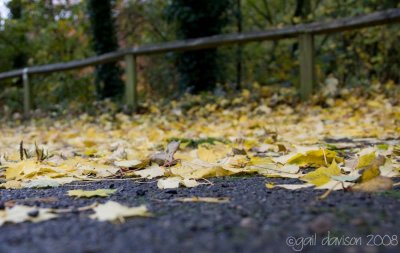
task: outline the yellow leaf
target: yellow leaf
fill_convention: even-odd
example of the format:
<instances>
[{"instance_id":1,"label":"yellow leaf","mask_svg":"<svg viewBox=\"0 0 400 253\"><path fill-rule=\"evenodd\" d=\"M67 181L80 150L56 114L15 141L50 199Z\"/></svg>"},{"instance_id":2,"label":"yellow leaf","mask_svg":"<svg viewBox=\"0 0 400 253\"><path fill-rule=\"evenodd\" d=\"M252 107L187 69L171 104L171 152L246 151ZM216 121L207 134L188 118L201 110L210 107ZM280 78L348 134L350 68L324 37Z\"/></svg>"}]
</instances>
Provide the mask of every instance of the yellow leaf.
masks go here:
<instances>
[{"instance_id":1,"label":"yellow leaf","mask_svg":"<svg viewBox=\"0 0 400 253\"><path fill-rule=\"evenodd\" d=\"M123 161L118 161L114 162L114 165L118 167L125 168L138 168L146 164L145 163L145 162L138 160L125 160Z\"/></svg>"},{"instance_id":2,"label":"yellow leaf","mask_svg":"<svg viewBox=\"0 0 400 253\"><path fill-rule=\"evenodd\" d=\"M355 168L358 169L371 165L371 164L374 160L376 157L375 152L374 151L373 153L367 154L360 157L357 164Z\"/></svg>"},{"instance_id":3,"label":"yellow leaf","mask_svg":"<svg viewBox=\"0 0 400 253\"><path fill-rule=\"evenodd\" d=\"M370 161L369 165L361 167L363 168L359 170L359 174L361 175L358 181L358 182L363 183L361 182L366 182L380 175L380 166L384 165L386 160L386 158L380 155L376 157L371 161Z\"/></svg>"},{"instance_id":4,"label":"yellow leaf","mask_svg":"<svg viewBox=\"0 0 400 253\"><path fill-rule=\"evenodd\" d=\"M250 161L250 165L258 166L262 166L269 165L274 163L272 159L269 157L251 157Z\"/></svg>"},{"instance_id":5,"label":"yellow leaf","mask_svg":"<svg viewBox=\"0 0 400 253\"><path fill-rule=\"evenodd\" d=\"M89 191L78 189L80 190L69 190L68 192L68 196L78 197L81 198L100 197L107 197L116 192L116 189L106 189L88 190Z\"/></svg>"},{"instance_id":6,"label":"yellow leaf","mask_svg":"<svg viewBox=\"0 0 400 253\"><path fill-rule=\"evenodd\" d=\"M26 160L13 164L8 164L7 167L5 174L7 180L18 179L22 177L24 173L25 174L29 174L32 170L37 170L38 165L37 164L35 161L31 160Z\"/></svg>"},{"instance_id":7,"label":"yellow leaf","mask_svg":"<svg viewBox=\"0 0 400 253\"><path fill-rule=\"evenodd\" d=\"M343 160L342 158L338 157L336 152L330 150L320 149L319 150L315 150L307 151L305 154L299 153L294 156L287 161L288 164L296 164L300 166L313 166L311 167L325 166L332 163L333 159L334 160L338 162L342 162Z\"/></svg>"},{"instance_id":8,"label":"yellow leaf","mask_svg":"<svg viewBox=\"0 0 400 253\"><path fill-rule=\"evenodd\" d=\"M204 168L200 168L195 170L191 175L192 178L197 179L213 177L230 176L228 175L237 174L234 172L230 171L218 166L213 166L215 167Z\"/></svg>"},{"instance_id":9,"label":"yellow leaf","mask_svg":"<svg viewBox=\"0 0 400 253\"><path fill-rule=\"evenodd\" d=\"M88 148L87 147L84 151L84 154L87 156L93 156L97 153L97 149L92 147Z\"/></svg>"},{"instance_id":10,"label":"yellow leaf","mask_svg":"<svg viewBox=\"0 0 400 253\"><path fill-rule=\"evenodd\" d=\"M275 187L275 184L273 183L266 183L266 187L267 189L271 189Z\"/></svg>"},{"instance_id":11,"label":"yellow leaf","mask_svg":"<svg viewBox=\"0 0 400 253\"><path fill-rule=\"evenodd\" d=\"M321 167L317 169L314 171L308 173L302 177L301 178L301 179L317 186L319 186L323 185L327 183L331 180L331 176L337 176L341 174L341 171L334 160L333 160L332 164L327 168L328 167Z\"/></svg>"},{"instance_id":12,"label":"yellow leaf","mask_svg":"<svg viewBox=\"0 0 400 253\"><path fill-rule=\"evenodd\" d=\"M211 163L215 163L221 159L225 157L226 157L229 152L229 150L224 144L220 143L216 143L215 145L205 144L200 145L198 148L197 152L198 158L199 158L204 161Z\"/></svg>"},{"instance_id":13,"label":"yellow leaf","mask_svg":"<svg viewBox=\"0 0 400 253\"><path fill-rule=\"evenodd\" d=\"M20 181L14 180L10 180L4 183L0 184L0 188L11 189L18 189L22 188L22 185Z\"/></svg>"},{"instance_id":14,"label":"yellow leaf","mask_svg":"<svg viewBox=\"0 0 400 253\"><path fill-rule=\"evenodd\" d=\"M143 205L136 207L129 207L125 206L113 201L109 201L104 204L101 204L94 208L93 207L94 214L89 217L101 221L117 221L123 222L125 217L131 217L136 216L147 217L152 215L148 211L147 206Z\"/></svg>"}]
</instances>

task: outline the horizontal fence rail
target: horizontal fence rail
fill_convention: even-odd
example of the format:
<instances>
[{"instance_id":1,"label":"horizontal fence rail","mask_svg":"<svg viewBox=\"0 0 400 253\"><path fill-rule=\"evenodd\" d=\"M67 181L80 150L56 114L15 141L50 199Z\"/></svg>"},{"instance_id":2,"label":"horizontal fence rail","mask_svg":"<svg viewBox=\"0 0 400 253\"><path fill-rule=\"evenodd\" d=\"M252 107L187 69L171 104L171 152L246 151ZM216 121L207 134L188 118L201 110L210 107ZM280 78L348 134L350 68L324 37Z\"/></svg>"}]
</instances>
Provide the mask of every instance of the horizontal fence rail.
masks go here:
<instances>
[{"instance_id":1,"label":"horizontal fence rail","mask_svg":"<svg viewBox=\"0 0 400 253\"><path fill-rule=\"evenodd\" d=\"M264 31L218 35L208 37L146 45L121 50L97 56L90 57L85 59L61 63L57 63L39 66L34 66L2 73L0 73L0 80L16 77L23 77L24 85L24 112L27 117L31 108L30 103L30 92L28 76L35 74L41 74L64 71L98 65L123 59L128 63L126 69L127 80L125 92L127 105L135 109L137 101L136 96L136 56L155 54L170 52L177 52L212 48L229 45L260 41L285 39L298 37L300 47L300 94L303 99L307 99L313 90L313 85L315 81L314 58L314 35L333 33L375 26L400 22L400 8L395 8L354 17L345 18L324 22L317 22L306 24L302 24L280 28L276 28Z\"/></svg>"}]
</instances>

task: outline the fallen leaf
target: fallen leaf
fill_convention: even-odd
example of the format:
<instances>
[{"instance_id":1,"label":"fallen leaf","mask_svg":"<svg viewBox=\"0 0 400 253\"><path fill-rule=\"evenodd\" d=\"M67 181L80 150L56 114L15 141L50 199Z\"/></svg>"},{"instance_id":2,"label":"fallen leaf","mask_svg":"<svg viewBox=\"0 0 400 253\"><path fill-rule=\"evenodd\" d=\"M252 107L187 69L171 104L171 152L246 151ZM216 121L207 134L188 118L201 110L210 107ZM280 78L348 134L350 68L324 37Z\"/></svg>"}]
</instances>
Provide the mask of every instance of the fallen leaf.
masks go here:
<instances>
[{"instance_id":1,"label":"fallen leaf","mask_svg":"<svg viewBox=\"0 0 400 253\"><path fill-rule=\"evenodd\" d=\"M214 203L227 203L229 202L229 198L225 197L220 197L216 198L212 197L190 197L188 198L175 198L176 201L185 202L197 202Z\"/></svg>"},{"instance_id":2,"label":"fallen leaf","mask_svg":"<svg viewBox=\"0 0 400 253\"><path fill-rule=\"evenodd\" d=\"M351 190L355 191L370 192L380 192L390 190L393 188L393 182L391 178L380 176L376 176L378 177L372 178L372 179L355 185L351 187Z\"/></svg>"},{"instance_id":3,"label":"fallen leaf","mask_svg":"<svg viewBox=\"0 0 400 253\"><path fill-rule=\"evenodd\" d=\"M331 166L327 167L321 167L317 169L314 171L310 172L305 175L301 177L301 179L310 183L316 186L320 186L325 184L329 182L330 181L332 176L337 176L341 175L341 171L334 160L332 160Z\"/></svg>"},{"instance_id":4,"label":"fallen leaf","mask_svg":"<svg viewBox=\"0 0 400 253\"><path fill-rule=\"evenodd\" d=\"M307 184L280 184L273 186L275 187L273 188L278 187L284 188L290 190L295 190L305 188L313 187L314 185L306 183Z\"/></svg>"},{"instance_id":5,"label":"fallen leaf","mask_svg":"<svg viewBox=\"0 0 400 253\"><path fill-rule=\"evenodd\" d=\"M145 169L133 172L135 173L133 174L139 176L142 178L153 179L153 178L163 176L165 172L165 170L158 165L157 164L153 164L153 165Z\"/></svg>"},{"instance_id":6,"label":"fallen leaf","mask_svg":"<svg viewBox=\"0 0 400 253\"><path fill-rule=\"evenodd\" d=\"M164 152L158 152L154 154L150 157L151 162L153 162L161 166L163 166L167 164L170 166L175 164L176 162L174 158L174 155L177 151L180 145L180 142L175 141L171 141L167 146L167 150Z\"/></svg>"},{"instance_id":7,"label":"fallen leaf","mask_svg":"<svg viewBox=\"0 0 400 253\"><path fill-rule=\"evenodd\" d=\"M22 183L20 181L14 180L10 180L4 183L0 184L0 188L11 189L18 189L22 188Z\"/></svg>"},{"instance_id":8,"label":"fallen leaf","mask_svg":"<svg viewBox=\"0 0 400 253\"><path fill-rule=\"evenodd\" d=\"M144 165L145 163L143 161L137 160L126 160L122 161L116 161L115 160L114 165L122 168L138 168Z\"/></svg>"},{"instance_id":9,"label":"fallen leaf","mask_svg":"<svg viewBox=\"0 0 400 253\"><path fill-rule=\"evenodd\" d=\"M51 209L35 207L20 205L16 205L12 207L6 207L5 210L0 210L0 227L5 223L19 223L27 221L34 222L38 222L47 220L52 219L57 217L57 215L53 213Z\"/></svg>"},{"instance_id":10,"label":"fallen leaf","mask_svg":"<svg viewBox=\"0 0 400 253\"><path fill-rule=\"evenodd\" d=\"M30 182L26 183L24 183L24 187L31 188L43 188L56 187L60 186L60 184L57 180L51 179L37 179L35 180L31 180Z\"/></svg>"},{"instance_id":11,"label":"fallen leaf","mask_svg":"<svg viewBox=\"0 0 400 253\"><path fill-rule=\"evenodd\" d=\"M216 143L215 145L207 144L203 144L199 146L197 150L197 154L198 158L206 162L212 163L216 163L217 162L223 158L226 157L229 152L229 150L224 144L220 143Z\"/></svg>"},{"instance_id":12,"label":"fallen leaf","mask_svg":"<svg viewBox=\"0 0 400 253\"><path fill-rule=\"evenodd\" d=\"M307 151L304 155L303 153L299 153L295 155L288 160L287 161L288 164L296 164L303 167L306 166L310 166L314 167L325 166L332 163L333 160L336 160L338 162L342 162L343 160L342 158L338 157L336 152L330 150L320 149L319 150L315 150Z\"/></svg>"},{"instance_id":13,"label":"fallen leaf","mask_svg":"<svg viewBox=\"0 0 400 253\"><path fill-rule=\"evenodd\" d=\"M113 201L109 201L103 204L100 204L94 208L93 207L94 214L90 215L90 219L96 219L100 221L117 221L124 222L124 218L137 216L142 217L148 217L152 215L149 213L147 207L143 205L136 207L129 207L125 206Z\"/></svg>"},{"instance_id":14,"label":"fallen leaf","mask_svg":"<svg viewBox=\"0 0 400 253\"><path fill-rule=\"evenodd\" d=\"M82 198L101 197L107 197L116 192L116 189L104 189L88 190L84 190L78 189L80 190L69 190L68 192L68 196Z\"/></svg>"},{"instance_id":15,"label":"fallen leaf","mask_svg":"<svg viewBox=\"0 0 400 253\"><path fill-rule=\"evenodd\" d=\"M160 179L158 180L157 185L159 189L169 189L178 188L182 179L178 177L169 177L171 178Z\"/></svg>"}]
</instances>

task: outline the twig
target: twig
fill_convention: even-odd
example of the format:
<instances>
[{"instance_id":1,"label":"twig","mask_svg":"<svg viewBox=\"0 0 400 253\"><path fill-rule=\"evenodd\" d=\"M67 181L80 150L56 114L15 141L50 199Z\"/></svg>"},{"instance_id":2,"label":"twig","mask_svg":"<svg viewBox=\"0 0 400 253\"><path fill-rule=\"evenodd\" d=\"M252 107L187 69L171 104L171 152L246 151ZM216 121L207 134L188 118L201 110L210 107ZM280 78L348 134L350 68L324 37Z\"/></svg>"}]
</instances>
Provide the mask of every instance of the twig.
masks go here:
<instances>
[{"instance_id":1,"label":"twig","mask_svg":"<svg viewBox=\"0 0 400 253\"><path fill-rule=\"evenodd\" d=\"M58 198L52 197L48 197L44 198L37 198L19 199L13 199L5 202L5 206L9 206L10 207L15 205L17 201L18 202L24 202L22 203L31 202L40 202L49 203L53 202L58 201Z\"/></svg>"},{"instance_id":2,"label":"twig","mask_svg":"<svg viewBox=\"0 0 400 253\"><path fill-rule=\"evenodd\" d=\"M327 190L325 193L318 197L319 200L323 200L328 197L330 193L334 190L335 187L341 183L342 182L337 182L332 188Z\"/></svg>"},{"instance_id":3,"label":"twig","mask_svg":"<svg viewBox=\"0 0 400 253\"><path fill-rule=\"evenodd\" d=\"M328 164L326 154L324 148L322 148L323 153L325 162L328 167L330 165Z\"/></svg>"}]
</instances>

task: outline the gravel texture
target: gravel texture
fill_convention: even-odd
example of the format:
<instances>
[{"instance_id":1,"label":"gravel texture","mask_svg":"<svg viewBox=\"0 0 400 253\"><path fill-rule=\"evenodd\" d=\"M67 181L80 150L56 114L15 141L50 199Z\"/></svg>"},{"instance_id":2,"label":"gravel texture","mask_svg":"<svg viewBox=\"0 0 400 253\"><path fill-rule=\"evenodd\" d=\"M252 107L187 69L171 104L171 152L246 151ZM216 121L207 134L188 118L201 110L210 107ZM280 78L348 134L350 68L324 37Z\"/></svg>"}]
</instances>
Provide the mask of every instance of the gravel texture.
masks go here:
<instances>
[{"instance_id":1,"label":"gravel texture","mask_svg":"<svg viewBox=\"0 0 400 253\"><path fill-rule=\"evenodd\" d=\"M87 253L102 252L251 252L295 252L293 248L302 252L372 252L400 252L400 204L399 187L393 191L379 194L371 194L339 191L331 193L328 198L322 201L316 199L324 192L308 189L291 191L279 188L267 189L264 184L268 182L283 183L301 183L294 179L271 179L263 177L229 177L212 179L213 185L203 185L193 188L182 188L171 190L159 190L154 181L141 182L129 180L121 180L90 182L75 182L62 187L45 189L0 190L0 205L11 200L31 205L56 208L81 207L92 203L113 200L125 205L134 206L145 203L155 216L150 218L130 218L121 224L95 221L89 218L91 211L67 213L56 219L37 223L6 224L0 228L0 253L10 253L83 252ZM107 198L78 199L66 196L66 192L71 189L98 189L101 188L115 188L118 192ZM183 203L174 201L174 198L191 196L212 197L230 197L230 203ZM321 245L323 240L329 234L331 238L345 236L352 238L361 237L361 246L347 246ZM380 236L390 235L383 242L392 246L366 246L370 238L375 239L375 244L380 244ZM28 201L33 198L49 198L57 198L54 202ZM296 243L292 248L286 244L294 238ZM312 235L316 240L306 239Z\"/></svg>"}]
</instances>

